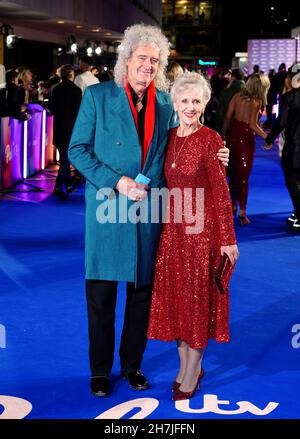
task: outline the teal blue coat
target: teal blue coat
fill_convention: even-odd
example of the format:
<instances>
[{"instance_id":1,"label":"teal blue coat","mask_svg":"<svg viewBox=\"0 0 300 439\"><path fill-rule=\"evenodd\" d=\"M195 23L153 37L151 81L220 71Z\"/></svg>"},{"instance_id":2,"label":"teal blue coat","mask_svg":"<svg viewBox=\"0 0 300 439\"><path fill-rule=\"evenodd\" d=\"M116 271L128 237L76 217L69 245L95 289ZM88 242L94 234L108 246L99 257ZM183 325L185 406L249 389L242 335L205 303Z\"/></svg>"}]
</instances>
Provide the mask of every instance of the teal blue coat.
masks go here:
<instances>
[{"instance_id":1,"label":"teal blue coat","mask_svg":"<svg viewBox=\"0 0 300 439\"><path fill-rule=\"evenodd\" d=\"M169 128L173 126L173 111L169 94L156 90L155 130L144 167L141 171L142 151L125 90L117 86L114 81L89 86L85 92L73 131L68 151L70 161L86 179L85 198L86 202L85 255L85 273L87 279L93 279L135 282L136 287L152 283L155 258L160 234L161 224L148 222L125 222L119 216L120 211L124 216L124 209L119 210L120 202L128 201L126 212L134 203L118 193L112 190L123 175L134 179L141 172L151 179L150 188L159 188L164 186L163 170L164 160ZM114 212L113 205L116 207L113 221L99 222L99 212ZM150 203L150 192L147 199L144 203ZM108 188L105 192L102 188Z\"/></svg>"}]
</instances>

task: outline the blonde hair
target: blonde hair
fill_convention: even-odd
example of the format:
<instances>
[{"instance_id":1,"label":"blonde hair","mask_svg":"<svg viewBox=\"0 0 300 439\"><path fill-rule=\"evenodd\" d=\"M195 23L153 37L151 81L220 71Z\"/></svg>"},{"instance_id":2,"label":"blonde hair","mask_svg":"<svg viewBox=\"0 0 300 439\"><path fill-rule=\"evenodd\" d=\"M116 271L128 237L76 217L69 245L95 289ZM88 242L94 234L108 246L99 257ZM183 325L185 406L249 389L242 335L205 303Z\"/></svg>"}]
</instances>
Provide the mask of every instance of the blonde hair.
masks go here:
<instances>
[{"instance_id":1,"label":"blonde hair","mask_svg":"<svg viewBox=\"0 0 300 439\"><path fill-rule=\"evenodd\" d=\"M168 66L166 75L170 85L174 85L173 84L178 76L182 75L184 72L183 68L177 62L171 61Z\"/></svg>"},{"instance_id":2,"label":"blonde hair","mask_svg":"<svg viewBox=\"0 0 300 439\"><path fill-rule=\"evenodd\" d=\"M211 87L209 81L205 79L205 78L202 74L194 72L186 72L181 75L177 77L172 87L170 93L171 93L171 97L173 104L177 100L178 96L185 90L187 86L191 86L199 91L201 98L203 102L204 106L206 106L211 96Z\"/></svg>"},{"instance_id":3,"label":"blonde hair","mask_svg":"<svg viewBox=\"0 0 300 439\"><path fill-rule=\"evenodd\" d=\"M24 66L20 67L18 67L17 71L18 75L18 79L22 81L23 83L24 81L24 77L27 72L31 73L32 76L32 71L28 68Z\"/></svg>"},{"instance_id":4,"label":"blonde hair","mask_svg":"<svg viewBox=\"0 0 300 439\"><path fill-rule=\"evenodd\" d=\"M150 46L159 49L159 66L154 81L156 88L163 91L167 91L169 87L169 84L165 75L170 49L170 43L159 28L154 26L146 25L142 23L129 27L125 30L123 39L121 43L118 47L118 56L114 71L114 78L117 85L122 86L124 78L127 76L127 62L131 57L133 52L140 46Z\"/></svg>"},{"instance_id":5,"label":"blonde hair","mask_svg":"<svg viewBox=\"0 0 300 439\"><path fill-rule=\"evenodd\" d=\"M247 81L245 85L241 90L240 95L241 98L249 101L254 98L258 99L262 101L262 105L266 105L267 101L267 93L270 87L270 82L269 77L264 74L260 73L256 73L251 75Z\"/></svg>"}]
</instances>

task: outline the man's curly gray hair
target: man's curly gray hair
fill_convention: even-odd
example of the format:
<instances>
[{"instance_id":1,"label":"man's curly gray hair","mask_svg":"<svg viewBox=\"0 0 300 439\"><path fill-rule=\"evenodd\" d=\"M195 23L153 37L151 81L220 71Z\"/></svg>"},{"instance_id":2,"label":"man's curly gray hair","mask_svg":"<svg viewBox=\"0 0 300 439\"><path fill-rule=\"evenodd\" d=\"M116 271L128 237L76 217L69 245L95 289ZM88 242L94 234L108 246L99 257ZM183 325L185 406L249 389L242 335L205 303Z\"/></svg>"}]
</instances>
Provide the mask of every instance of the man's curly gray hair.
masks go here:
<instances>
[{"instance_id":1,"label":"man's curly gray hair","mask_svg":"<svg viewBox=\"0 0 300 439\"><path fill-rule=\"evenodd\" d=\"M138 24L127 28L124 33L123 39L121 43L118 47L118 58L114 70L114 78L117 85L122 86L123 84L123 80L127 75L127 62L130 58L134 50L143 45L148 46L148 45L159 49L159 64L157 73L154 80L156 88L163 91L168 91L168 87L169 85L165 75L166 67L168 63L168 58L170 50L170 44L167 38L163 34L161 30L157 27L143 24Z\"/></svg>"},{"instance_id":2,"label":"man's curly gray hair","mask_svg":"<svg viewBox=\"0 0 300 439\"><path fill-rule=\"evenodd\" d=\"M178 96L185 90L187 86L192 86L193 88L198 90L201 96L201 100L203 101L204 106L206 106L211 96L211 88L210 84L206 78L202 74L194 72L185 72L185 73L177 77L170 91L171 95L171 99L173 103L177 100Z\"/></svg>"}]
</instances>

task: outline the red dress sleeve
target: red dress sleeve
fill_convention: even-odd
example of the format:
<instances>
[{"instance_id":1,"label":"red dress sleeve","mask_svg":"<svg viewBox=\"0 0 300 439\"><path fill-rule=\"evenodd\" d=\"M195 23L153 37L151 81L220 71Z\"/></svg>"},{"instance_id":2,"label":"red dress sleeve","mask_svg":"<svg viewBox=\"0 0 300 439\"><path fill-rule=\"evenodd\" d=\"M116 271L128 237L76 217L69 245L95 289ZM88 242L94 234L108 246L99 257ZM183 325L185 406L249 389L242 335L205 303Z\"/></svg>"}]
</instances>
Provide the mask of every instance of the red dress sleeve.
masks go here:
<instances>
[{"instance_id":1,"label":"red dress sleeve","mask_svg":"<svg viewBox=\"0 0 300 439\"><path fill-rule=\"evenodd\" d=\"M236 238L234 229L233 218L230 196L226 176L225 168L217 157L218 150L224 146L221 137L216 132L212 131L207 135L205 165L208 178L208 182L210 186L217 215L222 246L236 244Z\"/></svg>"}]
</instances>

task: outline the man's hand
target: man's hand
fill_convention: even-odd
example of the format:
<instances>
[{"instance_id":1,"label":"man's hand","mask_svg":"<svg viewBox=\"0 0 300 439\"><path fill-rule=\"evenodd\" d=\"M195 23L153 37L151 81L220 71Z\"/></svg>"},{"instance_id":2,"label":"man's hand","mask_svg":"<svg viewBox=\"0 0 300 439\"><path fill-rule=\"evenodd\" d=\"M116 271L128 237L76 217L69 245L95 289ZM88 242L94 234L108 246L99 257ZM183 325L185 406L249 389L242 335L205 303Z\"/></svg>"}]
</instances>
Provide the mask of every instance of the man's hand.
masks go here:
<instances>
[{"instance_id":1,"label":"man's hand","mask_svg":"<svg viewBox=\"0 0 300 439\"><path fill-rule=\"evenodd\" d=\"M122 176L116 185L116 189L122 194L126 196L131 200L136 201L140 201L145 198L147 197L147 193L146 189L150 188L149 187L149 186L143 184L139 184L129 177L125 176Z\"/></svg>"},{"instance_id":2,"label":"man's hand","mask_svg":"<svg viewBox=\"0 0 300 439\"><path fill-rule=\"evenodd\" d=\"M229 149L225 146L227 142L223 141L224 147L219 150L217 154L217 155L219 159L222 163L224 166L228 166L229 158Z\"/></svg>"}]
</instances>

